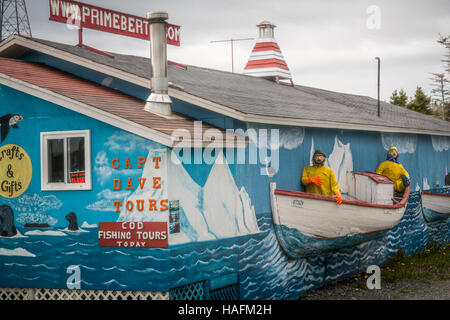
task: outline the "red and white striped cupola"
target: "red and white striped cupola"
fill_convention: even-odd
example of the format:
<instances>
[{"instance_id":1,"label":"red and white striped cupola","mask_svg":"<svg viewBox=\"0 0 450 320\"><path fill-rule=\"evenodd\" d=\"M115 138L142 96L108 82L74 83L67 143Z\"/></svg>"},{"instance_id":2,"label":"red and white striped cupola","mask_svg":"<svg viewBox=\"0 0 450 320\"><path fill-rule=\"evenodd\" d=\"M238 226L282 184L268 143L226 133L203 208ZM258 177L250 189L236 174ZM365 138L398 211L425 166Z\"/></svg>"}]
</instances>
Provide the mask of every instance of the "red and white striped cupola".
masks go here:
<instances>
[{"instance_id":1,"label":"red and white striped cupola","mask_svg":"<svg viewBox=\"0 0 450 320\"><path fill-rule=\"evenodd\" d=\"M259 38L258 38L243 72L244 74L259 77L261 77L276 81L288 79L293 83L291 74L282 54L281 50L276 41L274 35L274 31L275 25L267 21L264 21L257 25L259 29Z\"/></svg>"}]
</instances>

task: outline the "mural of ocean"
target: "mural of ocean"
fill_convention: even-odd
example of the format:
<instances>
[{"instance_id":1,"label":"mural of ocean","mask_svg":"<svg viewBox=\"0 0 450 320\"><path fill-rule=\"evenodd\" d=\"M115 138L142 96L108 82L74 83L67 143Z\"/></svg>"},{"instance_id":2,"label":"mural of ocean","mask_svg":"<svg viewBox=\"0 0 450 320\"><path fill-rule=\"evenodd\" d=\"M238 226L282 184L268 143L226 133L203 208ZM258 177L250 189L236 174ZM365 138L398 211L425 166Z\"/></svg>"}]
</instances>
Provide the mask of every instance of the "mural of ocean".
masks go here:
<instances>
[{"instance_id":1,"label":"mural of ocean","mask_svg":"<svg viewBox=\"0 0 450 320\"><path fill-rule=\"evenodd\" d=\"M23 287L66 288L67 284L61 280L61 273L67 273L67 278L72 274L66 270L71 265L79 266L81 273L81 289L96 289L100 287L115 290L167 291L174 287L234 273L239 275L239 290L241 299L295 299L303 292L360 271L368 265L380 263L400 247L410 254L425 247L430 236L439 234L445 239L449 233L448 221L432 225L427 225L420 210L420 195L416 192L411 195L405 215L397 226L381 239L370 241L357 246L303 259L289 259L278 244L273 228L272 221L268 214L258 218L260 233L224 239L185 244L171 245L170 249L154 248L132 248L98 247L98 228L85 228L83 232L71 232L65 229L37 229L18 228L20 235L12 238L0 238L0 266L1 272L0 287ZM35 253L33 248L42 247Z\"/></svg>"},{"instance_id":2,"label":"mural of ocean","mask_svg":"<svg viewBox=\"0 0 450 320\"><path fill-rule=\"evenodd\" d=\"M315 272L314 261L298 260L289 262L278 245L275 235L271 230L271 219L263 217L257 222L264 231L257 234L232 238L171 246L170 250L159 248L134 248L98 247L98 228L83 229L83 232L72 232L65 229L39 229L17 228L21 235L11 238L1 238L0 265L2 273L0 280L0 287L23 287L66 288L67 284L61 281L60 273L67 273L67 279L71 274L69 266L79 266L81 275L81 289L87 290L105 287L111 290L137 290L168 291L166 278L175 287L232 273L240 273L241 291L246 295L242 298L263 299L284 298L279 295L280 288L286 288L291 292L296 292L307 283L309 287L319 284L322 280L320 270ZM290 269L297 270L297 281L292 281ZM37 246L46 249L34 252Z\"/></svg>"}]
</instances>

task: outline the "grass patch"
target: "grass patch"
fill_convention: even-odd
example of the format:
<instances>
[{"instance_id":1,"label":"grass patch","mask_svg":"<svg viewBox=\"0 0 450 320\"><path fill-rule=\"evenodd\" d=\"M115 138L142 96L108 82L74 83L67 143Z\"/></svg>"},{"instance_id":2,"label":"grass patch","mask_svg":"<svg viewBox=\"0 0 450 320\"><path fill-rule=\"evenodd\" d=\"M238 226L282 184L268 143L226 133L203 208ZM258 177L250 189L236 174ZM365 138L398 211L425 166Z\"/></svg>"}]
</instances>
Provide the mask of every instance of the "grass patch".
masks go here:
<instances>
[{"instance_id":1,"label":"grass patch","mask_svg":"<svg viewBox=\"0 0 450 320\"><path fill-rule=\"evenodd\" d=\"M380 267L381 271L381 281L385 283L393 283L405 279L417 279L440 280L450 280L450 243L443 244L432 241L425 250L408 257L400 250ZM367 289L366 284L366 279L370 276L365 273L360 273L353 278L354 282L352 284L354 288Z\"/></svg>"}]
</instances>

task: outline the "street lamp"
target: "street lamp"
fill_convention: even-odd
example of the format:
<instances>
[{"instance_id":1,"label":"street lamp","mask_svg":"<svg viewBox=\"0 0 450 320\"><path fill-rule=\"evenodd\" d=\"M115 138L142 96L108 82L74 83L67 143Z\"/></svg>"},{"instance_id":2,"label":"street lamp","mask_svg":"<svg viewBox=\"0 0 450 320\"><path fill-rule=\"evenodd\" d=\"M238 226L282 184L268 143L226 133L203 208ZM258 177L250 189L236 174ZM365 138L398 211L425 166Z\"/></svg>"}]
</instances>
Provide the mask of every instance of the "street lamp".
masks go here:
<instances>
[{"instance_id":1,"label":"street lamp","mask_svg":"<svg viewBox=\"0 0 450 320\"><path fill-rule=\"evenodd\" d=\"M379 57L375 57L376 60L378 60L378 85L377 102L377 112L379 118L380 116L380 59Z\"/></svg>"}]
</instances>

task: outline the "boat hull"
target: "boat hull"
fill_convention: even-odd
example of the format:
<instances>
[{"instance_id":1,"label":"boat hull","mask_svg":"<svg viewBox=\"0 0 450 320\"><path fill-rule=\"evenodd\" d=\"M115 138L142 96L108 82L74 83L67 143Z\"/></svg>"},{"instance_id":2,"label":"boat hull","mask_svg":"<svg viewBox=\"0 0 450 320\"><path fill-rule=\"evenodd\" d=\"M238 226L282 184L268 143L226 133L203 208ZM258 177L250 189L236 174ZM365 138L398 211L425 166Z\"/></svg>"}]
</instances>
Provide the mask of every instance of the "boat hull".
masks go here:
<instances>
[{"instance_id":1,"label":"boat hull","mask_svg":"<svg viewBox=\"0 0 450 320\"><path fill-rule=\"evenodd\" d=\"M421 194L422 208L424 217L427 222L431 222L443 220L450 218L450 194L444 194L428 192L422 192Z\"/></svg>"},{"instance_id":2,"label":"boat hull","mask_svg":"<svg viewBox=\"0 0 450 320\"><path fill-rule=\"evenodd\" d=\"M283 249L291 258L298 259L316 255L324 254L324 253L346 247L350 247L364 242L380 238L384 236L388 230L365 234L359 234L351 235L335 238L319 238L306 236L297 229L284 226L286 225L275 224L275 230L278 239Z\"/></svg>"},{"instance_id":3,"label":"boat hull","mask_svg":"<svg viewBox=\"0 0 450 320\"><path fill-rule=\"evenodd\" d=\"M273 182L270 187L271 193L272 214L278 239L281 245L288 255L293 258L300 258L318 254L337 249L354 245L381 237L399 222L404 213L409 192L409 187L401 203L396 205L384 205L370 204L366 202L344 200L342 205L337 205L333 198L319 195L314 195L302 192L278 190Z\"/></svg>"}]
</instances>

